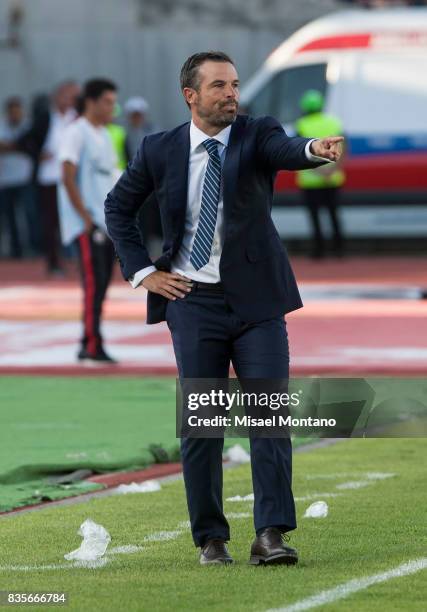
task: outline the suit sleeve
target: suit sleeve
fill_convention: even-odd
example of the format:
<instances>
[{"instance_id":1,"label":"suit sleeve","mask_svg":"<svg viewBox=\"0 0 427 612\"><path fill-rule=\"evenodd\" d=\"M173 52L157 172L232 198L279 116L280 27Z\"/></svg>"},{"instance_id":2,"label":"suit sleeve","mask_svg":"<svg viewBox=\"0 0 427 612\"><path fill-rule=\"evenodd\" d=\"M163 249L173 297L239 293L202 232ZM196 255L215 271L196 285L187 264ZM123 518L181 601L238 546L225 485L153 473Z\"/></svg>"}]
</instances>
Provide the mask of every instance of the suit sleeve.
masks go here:
<instances>
[{"instance_id":1,"label":"suit sleeve","mask_svg":"<svg viewBox=\"0 0 427 612\"><path fill-rule=\"evenodd\" d=\"M146 152L146 138L144 138L136 155L108 195L105 202L105 219L108 232L113 242L116 253L119 260L122 273L126 280L143 268L153 265L146 248L143 243L137 224L137 213L143 203L154 190L154 184L147 165Z\"/></svg>"},{"instance_id":2,"label":"suit sleeve","mask_svg":"<svg viewBox=\"0 0 427 612\"><path fill-rule=\"evenodd\" d=\"M271 169L275 171L282 170L303 170L317 167L328 161L322 162L309 161L305 151L307 144L313 139L294 136L296 137L289 137L280 123L272 117L264 117L260 122L257 137L257 153L261 161Z\"/></svg>"}]
</instances>

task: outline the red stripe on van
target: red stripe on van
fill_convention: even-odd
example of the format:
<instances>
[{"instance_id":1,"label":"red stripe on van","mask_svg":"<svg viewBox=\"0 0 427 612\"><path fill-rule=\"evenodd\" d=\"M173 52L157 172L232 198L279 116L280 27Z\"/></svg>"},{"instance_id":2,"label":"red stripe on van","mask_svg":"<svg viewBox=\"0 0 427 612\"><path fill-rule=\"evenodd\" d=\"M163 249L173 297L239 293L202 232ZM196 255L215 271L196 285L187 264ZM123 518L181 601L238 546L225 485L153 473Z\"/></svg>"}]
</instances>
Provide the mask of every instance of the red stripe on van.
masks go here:
<instances>
[{"instance_id":1,"label":"red stripe on van","mask_svg":"<svg viewBox=\"0 0 427 612\"><path fill-rule=\"evenodd\" d=\"M345 189L349 191L365 190L370 191L391 191L395 190L418 191L427 191L427 153L406 153L399 155L372 155L346 159L344 166L347 177ZM277 174L275 189L278 193L293 191L297 189L295 181L296 176L294 172L281 171Z\"/></svg>"},{"instance_id":2,"label":"red stripe on van","mask_svg":"<svg viewBox=\"0 0 427 612\"><path fill-rule=\"evenodd\" d=\"M314 40L306 44L298 50L298 53L308 51L328 49L349 48L365 48L369 46L371 41L371 33L364 33L362 34L347 34L336 36L325 37Z\"/></svg>"}]
</instances>

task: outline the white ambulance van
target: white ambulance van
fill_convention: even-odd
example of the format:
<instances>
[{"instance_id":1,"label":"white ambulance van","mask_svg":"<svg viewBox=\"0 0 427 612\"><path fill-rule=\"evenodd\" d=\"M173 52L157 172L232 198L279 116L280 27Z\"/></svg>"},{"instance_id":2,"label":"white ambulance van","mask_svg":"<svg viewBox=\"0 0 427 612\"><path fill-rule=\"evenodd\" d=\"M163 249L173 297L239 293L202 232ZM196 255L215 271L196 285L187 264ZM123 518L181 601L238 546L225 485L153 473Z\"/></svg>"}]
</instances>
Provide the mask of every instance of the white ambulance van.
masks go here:
<instances>
[{"instance_id":1,"label":"white ambulance van","mask_svg":"<svg viewBox=\"0 0 427 612\"><path fill-rule=\"evenodd\" d=\"M294 123L300 115L299 100L307 89L317 89L325 95L325 110L339 117L343 123L348 148L345 161L347 179L343 194L342 216L346 234L353 237L427 236L427 7L369 10L352 10L335 13L309 23L286 40L270 55L261 68L241 90L241 106L252 116L271 115L281 121L288 133L292 133ZM307 218L296 186L294 173L281 172L277 175L274 214L276 223L284 237L306 237L309 231Z\"/></svg>"}]
</instances>

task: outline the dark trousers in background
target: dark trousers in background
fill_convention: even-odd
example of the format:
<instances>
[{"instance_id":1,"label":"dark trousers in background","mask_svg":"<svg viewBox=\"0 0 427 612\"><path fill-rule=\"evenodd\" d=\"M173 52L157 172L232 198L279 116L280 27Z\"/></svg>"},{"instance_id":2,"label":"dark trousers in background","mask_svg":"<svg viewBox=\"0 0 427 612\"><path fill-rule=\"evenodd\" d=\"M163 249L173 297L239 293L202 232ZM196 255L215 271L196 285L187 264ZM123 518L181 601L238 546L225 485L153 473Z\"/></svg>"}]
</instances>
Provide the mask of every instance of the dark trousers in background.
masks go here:
<instances>
[{"instance_id":1,"label":"dark trousers in background","mask_svg":"<svg viewBox=\"0 0 427 612\"><path fill-rule=\"evenodd\" d=\"M226 304L223 293L215 293L201 289L194 289L186 297L168 302L166 316L171 333L180 378L228 378L231 360L238 378L279 379L288 378L289 366L288 342L285 322L282 317L247 325L237 317ZM222 489L223 485L222 464L223 438L181 438L181 451L185 485L193 539L196 546L203 546L208 539L217 538L228 540L230 536L229 526L223 511ZM291 488L292 470L292 450L290 438L252 438L250 442L252 476L254 496L254 522L256 531L268 526L277 526L284 532L296 529L295 507Z\"/></svg>"},{"instance_id":2,"label":"dark trousers in background","mask_svg":"<svg viewBox=\"0 0 427 612\"><path fill-rule=\"evenodd\" d=\"M60 238L59 220L57 198L57 187L54 183L53 185L39 185L40 206L42 218L44 251L46 259L47 269L50 272L61 269L61 250L62 250Z\"/></svg>"},{"instance_id":3,"label":"dark trousers in background","mask_svg":"<svg viewBox=\"0 0 427 612\"><path fill-rule=\"evenodd\" d=\"M102 313L102 308L108 286L111 280L115 255L113 244L109 238L100 230L96 228L90 233L83 233L75 241L78 250L83 293L83 325L84 331L81 343L83 348L87 350L89 354L95 355L102 346L102 338L100 330L100 325Z\"/></svg>"},{"instance_id":4,"label":"dark trousers in background","mask_svg":"<svg viewBox=\"0 0 427 612\"><path fill-rule=\"evenodd\" d=\"M28 257L41 254L42 250L40 231L40 220L38 194L32 183L24 185L0 188L0 254L15 258Z\"/></svg>"},{"instance_id":5,"label":"dark trousers in background","mask_svg":"<svg viewBox=\"0 0 427 612\"><path fill-rule=\"evenodd\" d=\"M18 223L18 207L23 191L23 187L18 186L16 187L7 187L0 189L0 223L1 237L7 244L7 254L13 258L18 258L22 257L22 243ZM3 246L1 251L6 251Z\"/></svg>"},{"instance_id":6,"label":"dark trousers in background","mask_svg":"<svg viewBox=\"0 0 427 612\"><path fill-rule=\"evenodd\" d=\"M321 257L325 254L326 248L326 243L324 234L321 223L320 212L323 209L328 212L332 228L332 252L336 255L341 255L343 251L343 236L340 222L337 210L338 206L339 188L324 188L322 189L307 189L303 190L305 204L309 212L312 226L312 255L315 257Z\"/></svg>"}]
</instances>

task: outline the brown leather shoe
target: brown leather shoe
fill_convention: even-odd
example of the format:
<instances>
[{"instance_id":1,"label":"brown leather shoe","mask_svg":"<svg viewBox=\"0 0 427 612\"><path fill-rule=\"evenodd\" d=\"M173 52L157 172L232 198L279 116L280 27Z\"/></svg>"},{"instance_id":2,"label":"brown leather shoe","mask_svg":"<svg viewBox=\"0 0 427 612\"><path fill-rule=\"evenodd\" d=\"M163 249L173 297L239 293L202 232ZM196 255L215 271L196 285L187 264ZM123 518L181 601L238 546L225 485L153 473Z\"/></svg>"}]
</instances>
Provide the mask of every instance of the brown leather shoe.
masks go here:
<instances>
[{"instance_id":1,"label":"brown leather shoe","mask_svg":"<svg viewBox=\"0 0 427 612\"><path fill-rule=\"evenodd\" d=\"M224 541L219 539L209 539L206 543L201 549L200 558L200 564L204 565L213 564L229 564L233 562L232 558L229 554L226 545Z\"/></svg>"},{"instance_id":2,"label":"brown leather shoe","mask_svg":"<svg viewBox=\"0 0 427 612\"><path fill-rule=\"evenodd\" d=\"M270 527L263 530L255 539L251 548L251 554L249 564L255 565L266 564L264 565L282 564L291 565L298 563L298 554L296 550L290 547L284 545L283 540L289 540L289 536L281 533L280 530L274 527Z\"/></svg>"}]
</instances>

